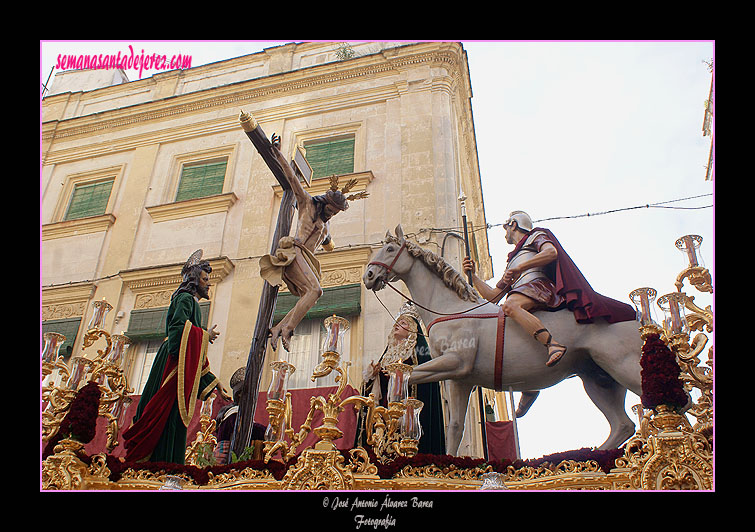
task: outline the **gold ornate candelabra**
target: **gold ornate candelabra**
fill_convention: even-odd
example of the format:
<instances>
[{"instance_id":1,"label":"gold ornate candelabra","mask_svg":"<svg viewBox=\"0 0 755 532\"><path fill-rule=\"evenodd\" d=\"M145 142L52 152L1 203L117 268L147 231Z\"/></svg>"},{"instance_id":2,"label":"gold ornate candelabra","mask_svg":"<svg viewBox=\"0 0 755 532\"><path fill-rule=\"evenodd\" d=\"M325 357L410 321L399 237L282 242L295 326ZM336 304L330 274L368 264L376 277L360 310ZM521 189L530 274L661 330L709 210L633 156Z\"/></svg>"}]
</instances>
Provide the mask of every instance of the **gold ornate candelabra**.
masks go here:
<instances>
[{"instance_id":1,"label":"gold ornate candelabra","mask_svg":"<svg viewBox=\"0 0 755 532\"><path fill-rule=\"evenodd\" d=\"M214 434L216 427L216 421L212 417L212 410L214 401L217 393L213 392L203 403L200 413L200 429L194 441L187 447L185 455L185 463L194 466L203 467L212 463L214 450L217 445L217 439Z\"/></svg>"},{"instance_id":2,"label":"gold ornate candelabra","mask_svg":"<svg viewBox=\"0 0 755 532\"><path fill-rule=\"evenodd\" d=\"M328 332L323 351L324 362L315 367L312 377L313 381L335 370L337 390L326 397L320 396L312 397L307 418L296 432L291 425L292 412L291 393L287 391L288 379L296 368L287 361L271 362L273 376L268 390L267 407L269 422L265 436L264 459L266 463L279 452L284 462L292 459L305 438L312 432L319 438L315 445L303 451L295 466L285 475L284 486L295 489L315 489L321 485L348 487L353 485L354 474L376 476L377 469L369 460L366 450L360 446L350 450L351 462L346 465L334 442L344 435L338 427L338 417L350 404L354 409L367 408L366 425L368 443L379 460L387 461L396 456L412 456L416 454L421 431L418 418L423 403L407 396L407 383L412 367L404 364L392 364L387 368L391 376L389 382L389 408L377 405L373 395L367 397L356 395L341 399L348 382L348 361L335 366L340 358L342 336L349 323L343 318L333 316L324 320ZM311 427L315 414L318 410L323 412L322 424L315 428Z\"/></svg>"},{"instance_id":3,"label":"gold ornate candelabra","mask_svg":"<svg viewBox=\"0 0 755 532\"><path fill-rule=\"evenodd\" d=\"M92 359L84 355L72 357L68 365L59 354L60 347L65 340L63 335L56 333L45 333L42 357L42 379L49 381L42 386L42 402L46 405L42 415L42 441L50 441L57 433L61 423L68 412L71 404L81 386L88 382L97 382L101 392L97 415L108 419L107 436L107 450L112 451L118 444L117 440L120 420L133 390L129 387L122 367L130 341L124 334L111 334L102 329L105 317L112 307L105 299L93 302L94 311L83 339L82 351L88 349L100 338L105 338L106 345ZM56 386L55 381L61 382ZM57 376L53 375L57 371Z\"/></svg>"},{"instance_id":4,"label":"gold ornate candelabra","mask_svg":"<svg viewBox=\"0 0 755 532\"><path fill-rule=\"evenodd\" d=\"M365 423L366 435L366 443L371 446L374 453L381 463L392 461L395 457L400 456L412 457L417 453L419 439L421 435L421 427L419 423L419 416L423 403L416 399L408 396L408 381L413 368L409 365L398 362L385 366L389 376L387 398L389 407L377 406L371 393Z\"/></svg>"},{"instance_id":5,"label":"gold ornate candelabra","mask_svg":"<svg viewBox=\"0 0 755 532\"><path fill-rule=\"evenodd\" d=\"M640 420L640 426L634 437L627 442L625 455L617 461L617 465L631 468L629 479L632 488L649 490L662 489L712 489L713 472L713 347L709 347L707 361L702 365L699 357L709 340L703 329L710 334L713 330L713 313L710 305L703 309L694 304L694 298L682 292L684 278L700 292L713 292L710 273L704 266L698 250L703 239L695 234L678 238L676 245L686 256L689 265L677 276L675 284L677 291L663 295L656 302L665 315L660 325L655 318L652 304L657 294L653 288L640 288L629 294L640 315L640 334L645 341L656 334L673 353L681 371L679 376L690 402L681 408L671 404L659 404L647 409L638 404L633 408ZM687 415L697 418L694 426L689 422ZM700 331L690 340L693 331Z\"/></svg>"}]
</instances>

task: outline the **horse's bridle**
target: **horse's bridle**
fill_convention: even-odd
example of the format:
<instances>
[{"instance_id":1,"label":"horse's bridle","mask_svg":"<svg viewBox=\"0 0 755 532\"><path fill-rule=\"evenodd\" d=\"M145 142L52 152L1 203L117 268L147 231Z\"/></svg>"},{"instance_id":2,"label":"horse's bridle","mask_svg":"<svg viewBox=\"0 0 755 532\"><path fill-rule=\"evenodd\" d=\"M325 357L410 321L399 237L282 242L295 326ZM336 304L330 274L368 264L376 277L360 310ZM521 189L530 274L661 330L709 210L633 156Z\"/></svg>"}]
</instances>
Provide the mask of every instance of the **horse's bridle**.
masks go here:
<instances>
[{"instance_id":1,"label":"horse's bridle","mask_svg":"<svg viewBox=\"0 0 755 532\"><path fill-rule=\"evenodd\" d=\"M404 240L398 252L389 266L384 263L380 262L372 262L368 263L368 266L376 265L386 268L386 274L390 274L398 259L406 247L406 240ZM388 281L383 281L386 282Z\"/></svg>"},{"instance_id":2,"label":"horse's bridle","mask_svg":"<svg viewBox=\"0 0 755 532\"><path fill-rule=\"evenodd\" d=\"M413 304L429 312L442 316L459 316L486 305L489 301L485 301L481 304L466 310L459 313L446 313L435 311L423 306L401 292L393 286L386 280L382 281L390 288L409 301ZM386 269L386 274L390 274L399 257L406 247L407 240L404 240L398 252L390 264L390 266L382 262L374 261L368 263L368 266L377 265Z\"/></svg>"}]
</instances>

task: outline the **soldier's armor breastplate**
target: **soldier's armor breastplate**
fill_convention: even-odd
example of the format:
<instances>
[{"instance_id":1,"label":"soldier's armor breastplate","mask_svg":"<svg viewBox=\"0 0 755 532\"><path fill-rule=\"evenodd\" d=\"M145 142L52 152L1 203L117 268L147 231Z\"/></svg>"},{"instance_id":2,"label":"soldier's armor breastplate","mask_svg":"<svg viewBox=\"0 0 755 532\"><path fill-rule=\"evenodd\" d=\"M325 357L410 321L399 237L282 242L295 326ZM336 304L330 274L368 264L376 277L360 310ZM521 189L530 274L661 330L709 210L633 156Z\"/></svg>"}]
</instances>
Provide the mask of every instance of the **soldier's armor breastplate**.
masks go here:
<instances>
[{"instance_id":1,"label":"soldier's armor breastplate","mask_svg":"<svg viewBox=\"0 0 755 532\"><path fill-rule=\"evenodd\" d=\"M534 257L538 252L533 243L535 239L542 232L536 232L529 236L520 250L509 262L508 268L514 267ZM547 278L543 267L536 267L527 270L512 284L512 289L532 281L539 278Z\"/></svg>"}]
</instances>

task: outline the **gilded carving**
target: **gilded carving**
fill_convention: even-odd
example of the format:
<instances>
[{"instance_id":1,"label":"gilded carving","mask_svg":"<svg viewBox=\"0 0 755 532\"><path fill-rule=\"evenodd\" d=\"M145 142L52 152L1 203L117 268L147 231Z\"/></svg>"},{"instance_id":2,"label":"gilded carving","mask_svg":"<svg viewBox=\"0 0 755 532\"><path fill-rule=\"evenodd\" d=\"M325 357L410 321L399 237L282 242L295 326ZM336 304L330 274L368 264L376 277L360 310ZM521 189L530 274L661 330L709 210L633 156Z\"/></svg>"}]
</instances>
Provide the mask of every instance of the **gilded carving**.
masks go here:
<instances>
[{"instance_id":1,"label":"gilded carving","mask_svg":"<svg viewBox=\"0 0 755 532\"><path fill-rule=\"evenodd\" d=\"M242 482L249 481L263 480L268 481L274 481L273 475L267 470L256 470L249 468L246 468L235 471L214 475L210 473L209 487L217 487L229 484L238 484Z\"/></svg>"},{"instance_id":2,"label":"gilded carving","mask_svg":"<svg viewBox=\"0 0 755 532\"><path fill-rule=\"evenodd\" d=\"M288 471L284 477L282 483L283 489L292 490L343 490L354 489L354 476L349 467L344 466L345 459L340 453L330 450L321 450L307 449L299 458L295 466Z\"/></svg>"},{"instance_id":3,"label":"gilded carving","mask_svg":"<svg viewBox=\"0 0 755 532\"><path fill-rule=\"evenodd\" d=\"M629 482L632 489L653 490L705 490L712 489L713 468L712 463L712 449L707 437L703 434L694 430L684 416L676 413L667 405L659 405L649 422L646 434L639 433L627 443L625 455L617 461L617 465L630 468Z\"/></svg>"},{"instance_id":4,"label":"gilded carving","mask_svg":"<svg viewBox=\"0 0 755 532\"><path fill-rule=\"evenodd\" d=\"M85 464L79 460L76 454L83 448L83 444L74 440L68 439L63 439L54 449L55 454L44 460L42 470L42 485L44 490L78 490L84 488L84 478L87 474L87 468Z\"/></svg>"}]
</instances>

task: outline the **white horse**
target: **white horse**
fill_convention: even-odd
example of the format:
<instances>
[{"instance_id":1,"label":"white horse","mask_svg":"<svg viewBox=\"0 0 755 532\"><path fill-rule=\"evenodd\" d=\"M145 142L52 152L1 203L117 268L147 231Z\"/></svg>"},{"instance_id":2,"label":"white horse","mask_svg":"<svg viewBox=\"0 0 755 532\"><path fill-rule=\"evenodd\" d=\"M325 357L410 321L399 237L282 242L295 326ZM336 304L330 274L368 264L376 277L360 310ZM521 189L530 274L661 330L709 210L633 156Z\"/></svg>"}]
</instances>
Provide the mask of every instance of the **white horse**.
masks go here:
<instances>
[{"instance_id":1,"label":"white horse","mask_svg":"<svg viewBox=\"0 0 755 532\"><path fill-rule=\"evenodd\" d=\"M363 277L364 286L376 292L395 279L403 280L429 332L428 339L432 360L416 366L408 382L415 384L448 380L449 425L446 429L446 450L457 456L471 390L478 385L489 389L523 391L540 390L554 385L571 376L579 375L588 396L610 423L610 434L599 450L617 448L633 435L635 426L625 411L625 398L627 389L641 396L640 360L642 343L637 320L610 324L601 319L591 324L578 324L570 310L537 312L544 326L569 349L557 366L546 367L547 350L510 318L499 326L499 306L482 300L461 275L437 255L405 239L400 224L394 237L387 231L385 244L372 258ZM496 354L499 333L503 338L503 350Z\"/></svg>"}]
</instances>

